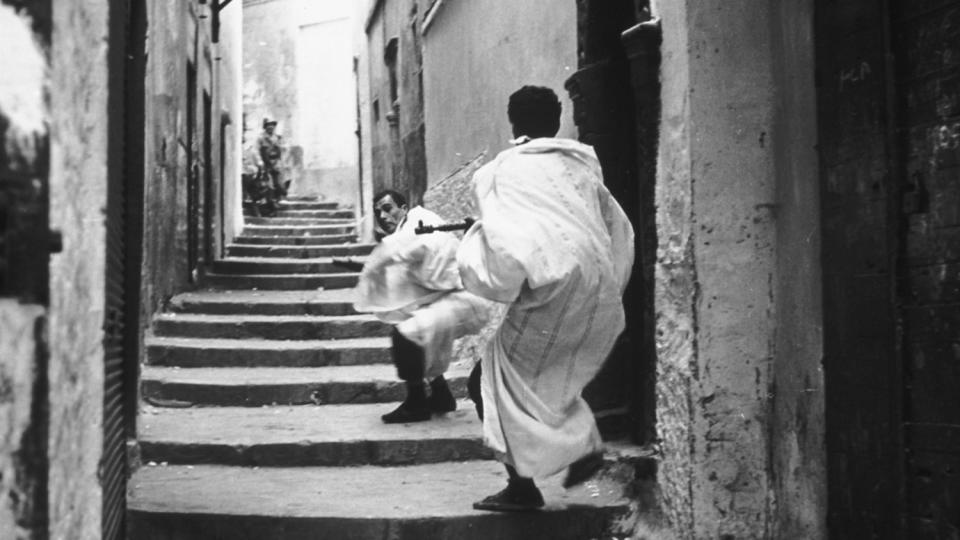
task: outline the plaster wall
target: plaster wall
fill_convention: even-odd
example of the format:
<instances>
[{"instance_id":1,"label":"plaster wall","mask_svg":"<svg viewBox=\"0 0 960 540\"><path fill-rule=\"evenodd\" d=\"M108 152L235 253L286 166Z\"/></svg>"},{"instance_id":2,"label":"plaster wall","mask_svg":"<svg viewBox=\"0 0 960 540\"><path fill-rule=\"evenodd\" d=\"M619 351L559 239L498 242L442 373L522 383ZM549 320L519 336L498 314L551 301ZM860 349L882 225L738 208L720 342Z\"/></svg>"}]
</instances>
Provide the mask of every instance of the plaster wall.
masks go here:
<instances>
[{"instance_id":1,"label":"plaster wall","mask_svg":"<svg viewBox=\"0 0 960 540\"><path fill-rule=\"evenodd\" d=\"M572 119L572 105L564 90L564 81L577 70L577 9L574 1L533 0L505 3L494 0L444 1L424 36L424 89L428 186L440 181L485 151L488 159L509 146L512 135L506 112L509 95L526 83L551 87L561 99L563 111L559 137L577 138L577 131Z\"/></svg>"},{"instance_id":2,"label":"plaster wall","mask_svg":"<svg viewBox=\"0 0 960 540\"><path fill-rule=\"evenodd\" d=\"M189 12L181 2L150 2L148 6L148 21L145 110L144 238L143 242L141 320L146 321L174 294L191 287L187 248L187 201L188 179L187 148L187 63L195 58L192 45L193 26L188 24Z\"/></svg>"},{"instance_id":3,"label":"plaster wall","mask_svg":"<svg viewBox=\"0 0 960 540\"><path fill-rule=\"evenodd\" d=\"M242 60L242 32L243 16L242 5L231 5L221 11L221 27L220 42L217 49L219 76L217 88L220 104L220 118L229 118L229 124L223 129L224 167L222 171L223 195L223 211L222 218L223 234L222 243L229 243L243 230L242 198L242 189L240 178L243 119L242 99L243 85ZM215 158L219 159L219 148L214 148Z\"/></svg>"},{"instance_id":4,"label":"plaster wall","mask_svg":"<svg viewBox=\"0 0 960 540\"><path fill-rule=\"evenodd\" d=\"M657 352L658 356L657 417L664 457L660 478L666 515L681 538L777 538L776 528L817 531L818 515L824 508L815 486L823 456L818 447L818 396L807 396L804 374L817 373L819 354L817 253L816 208L811 99L813 81L809 29L790 17L803 14L802 7L734 1L659 2L654 6L663 26L662 101L658 179L656 190L658 245L656 272ZM777 496L797 506L777 512ZM786 37L777 34L795 23ZM794 416L782 426L776 425L793 412Z\"/></svg>"},{"instance_id":5,"label":"plaster wall","mask_svg":"<svg viewBox=\"0 0 960 540\"><path fill-rule=\"evenodd\" d=\"M105 302L106 222L104 212L107 194L107 84L108 4L89 2L58 2L54 7L50 88L51 124L50 227L63 233L63 252L51 256L50 275L49 386L55 390L50 393L49 461L49 504L50 538L100 538L101 494L98 467L102 452L103 378L104 369L103 330Z\"/></svg>"},{"instance_id":6,"label":"plaster wall","mask_svg":"<svg viewBox=\"0 0 960 540\"><path fill-rule=\"evenodd\" d=\"M284 177L292 180L290 195L317 196L347 205L356 205L359 188L359 169L356 134L356 90L352 64L353 42L351 38L355 8L350 3L333 0L246 0L243 9L244 91L244 109L249 138L255 139L261 131L263 117L279 120L277 131L283 135L286 145L283 163Z\"/></svg>"},{"instance_id":7,"label":"plaster wall","mask_svg":"<svg viewBox=\"0 0 960 540\"><path fill-rule=\"evenodd\" d=\"M366 34L364 30L365 19L370 10L370 0L354 2L353 33L353 45L355 64L355 80L357 92L357 111L356 125L359 149L359 171L360 187L357 206L358 234L360 241L368 242L374 239L374 229L371 209L373 196L372 157L370 134L371 127L370 56Z\"/></svg>"},{"instance_id":8,"label":"plaster wall","mask_svg":"<svg viewBox=\"0 0 960 540\"><path fill-rule=\"evenodd\" d=\"M367 49L366 63L369 87L369 107L368 111L369 123L363 124L369 128L363 142L369 145L371 156L371 166L368 173L371 180L372 192L377 192L387 187L404 191L403 186L397 186L394 180L396 173L395 159L391 151L390 129L386 117L391 108L388 72L384 66L383 52L387 41L385 37L386 27L384 11L381 7L381 12L372 19L366 29Z\"/></svg>"}]
</instances>

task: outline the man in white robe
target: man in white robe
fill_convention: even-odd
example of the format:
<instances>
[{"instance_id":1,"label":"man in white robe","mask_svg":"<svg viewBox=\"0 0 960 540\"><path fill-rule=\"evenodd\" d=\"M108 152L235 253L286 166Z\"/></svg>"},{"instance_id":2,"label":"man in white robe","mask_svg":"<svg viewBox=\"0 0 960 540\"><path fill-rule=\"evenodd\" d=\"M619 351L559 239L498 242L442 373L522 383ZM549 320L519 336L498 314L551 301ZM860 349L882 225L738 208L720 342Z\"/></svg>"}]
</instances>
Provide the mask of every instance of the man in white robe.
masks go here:
<instances>
[{"instance_id":1,"label":"man in white robe","mask_svg":"<svg viewBox=\"0 0 960 540\"><path fill-rule=\"evenodd\" d=\"M475 508L491 510L530 510L543 506L543 499L533 480L568 469L567 487L589 478L602 465L601 440L593 414L580 392L599 371L625 324L622 295L629 278L634 254L633 230L624 212L604 186L600 165L592 148L573 140L553 138L559 129L560 103L552 89L526 86L511 96L508 112L518 146L504 151L474 174L474 186L480 217L462 239L457 257L465 289L491 300L511 305L482 359L478 409L482 409L484 441L507 467L510 478L506 489L474 504Z\"/></svg>"},{"instance_id":2,"label":"man in white robe","mask_svg":"<svg viewBox=\"0 0 960 540\"><path fill-rule=\"evenodd\" d=\"M385 235L368 257L355 290L355 307L356 311L374 313L382 320L395 324L392 334L392 355L400 378L406 382L407 397L397 409L382 416L384 423L405 423L429 420L433 414L454 411L456 402L443 376L451 361L454 339L479 331L487 321L490 302L463 290L456 261L456 252L460 241L453 234L446 232L418 235L414 231L418 225L441 225L442 218L419 206L408 210L405 197L389 189L375 196L375 217L378 227ZM425 380L429 380L429 397Z\"/></svg>"}]
</instances>

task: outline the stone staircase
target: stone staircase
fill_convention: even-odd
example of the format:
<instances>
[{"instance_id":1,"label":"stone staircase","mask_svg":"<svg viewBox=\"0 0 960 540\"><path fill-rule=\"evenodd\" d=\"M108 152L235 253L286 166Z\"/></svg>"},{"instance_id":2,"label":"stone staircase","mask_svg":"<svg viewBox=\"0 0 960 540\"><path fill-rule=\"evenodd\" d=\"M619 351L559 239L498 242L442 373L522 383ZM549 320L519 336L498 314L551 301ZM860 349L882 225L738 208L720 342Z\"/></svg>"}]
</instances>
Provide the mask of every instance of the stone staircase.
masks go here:
<instances>
[{"instance_id":1,"label":"stone staircase","mask_svg":"<svg viewBox=\"0 0 960 540\"><path fill-rule=\"evenodd\" d=\"M141 410L137 428L141 465L128 482L129 536L132 540L213 539L379 539L402 540L457 539L566 539L613 538L617 525L637 505L624 497L623 483L609 474L568 492L559 488L559 478L542 484L549 507L539 513L499 514L472 510L471 503L504 487L506 474L482 444L473 405L463 399L471 359L454 362L447 377L460 401L458 411L421 424L383 425L379 416L393 408L404 394L389 355L389 327L371 316L352 311L351 289L358 276L330 263L333 256L364 257L373 245L357 243L352 210L312 200L289 200L275 218L248 218L245 230L205 277L207 289L175 296L168 311L155 318L141 375ZM645 481L655 473L649 465L639 474Z\"/></svg>"}]
</instances>

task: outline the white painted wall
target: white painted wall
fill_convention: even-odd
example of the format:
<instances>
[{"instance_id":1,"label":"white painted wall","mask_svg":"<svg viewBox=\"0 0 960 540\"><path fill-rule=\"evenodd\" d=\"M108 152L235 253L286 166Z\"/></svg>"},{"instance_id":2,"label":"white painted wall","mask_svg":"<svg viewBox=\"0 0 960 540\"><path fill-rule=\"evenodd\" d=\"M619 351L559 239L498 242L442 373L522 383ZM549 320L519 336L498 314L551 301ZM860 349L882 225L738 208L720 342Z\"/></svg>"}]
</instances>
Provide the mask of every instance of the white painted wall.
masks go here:
<instances>
[{"instance_id":1,"label":"white painted wall","mask_svg":"<svg viewBox=\"0 0 960 540\"><path fill-rule=\"evenodd\" d=\"M346 205L356 205L359 189L359 155L356 137L356 87L353 72L355 3L338 0L274 0L244 5L244 109L247 116L248 137L258 137L263 117L279 120L278 130L284 137L287 148L284 176L293 180L290 195L317 196Z\"/></svg>"}]
</instances>

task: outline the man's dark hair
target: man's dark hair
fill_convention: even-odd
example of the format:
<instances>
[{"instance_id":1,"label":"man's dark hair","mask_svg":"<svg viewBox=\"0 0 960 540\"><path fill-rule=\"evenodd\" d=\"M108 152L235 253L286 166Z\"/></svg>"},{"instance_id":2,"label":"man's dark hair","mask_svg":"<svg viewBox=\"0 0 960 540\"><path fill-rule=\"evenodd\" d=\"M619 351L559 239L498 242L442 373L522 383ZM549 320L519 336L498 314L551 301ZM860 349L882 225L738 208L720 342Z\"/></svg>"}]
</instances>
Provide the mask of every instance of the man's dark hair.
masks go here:
<instances>
[{"instance_id":1,"label":"man's dark hair","mask_svg":"<svg viewBox=\"0 0 960 540\"><path fill-rule=\"evenodd\" d=\"M383 198L389 195L395 204L399 207L407 205L407 200L405 196L394 190L390 189L386 189L377 193L373 198L373 202L374 206Z\"/></svg>"},{"instance_id":2,"label":"man's dark hair","mask_svg":"<svg viewBox=\"0 0 960 540\"><path fill-rule=\"evenodd\" d=\"M562 106L557 96L552 89L545 87L525 85L510 96L508 106L508 117L513 127L514 136L526 135L532 138L543 137L554 137L559 130Z\"/></svg>"}]
</instances>

